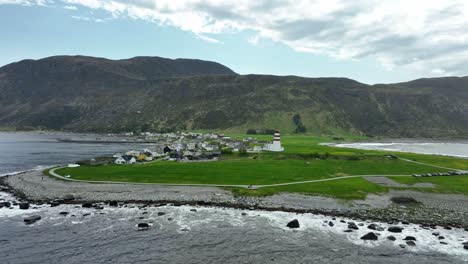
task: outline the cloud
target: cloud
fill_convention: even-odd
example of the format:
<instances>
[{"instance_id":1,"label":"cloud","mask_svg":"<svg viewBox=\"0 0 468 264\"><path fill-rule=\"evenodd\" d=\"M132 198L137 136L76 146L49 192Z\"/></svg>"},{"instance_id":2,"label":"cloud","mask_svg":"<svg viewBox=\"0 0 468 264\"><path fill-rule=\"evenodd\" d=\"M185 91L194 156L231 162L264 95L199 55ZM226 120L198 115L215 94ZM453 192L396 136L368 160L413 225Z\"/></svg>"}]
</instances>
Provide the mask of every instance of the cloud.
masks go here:
<instances>
[{"instance_id":1,"label":"cloud","mask_svg":"<svg viewBox=\"0 0 468 264\"><path fill-rule=\"evenodd\" d=\"M455 74L468 74L468 0L434 0L430 1L416 0L268 0L226 0L222 1L212 0L135 0L131 1L119 0L55 0L66 5L81 6L96 10L103 10L110 13L113 18L124 17L152 22L156 24L172 26L195 34L198 38L211 42L220 42L211 36L218 34L245 31L254 32L256 36L247 40L254 45L260 39L267 39L284 44L299 52L306 52L323 55L343 60L374 59L389 71L397 68L410 71L415 74L429 76ZM0 0L0 3L14 3L26 5L47 5L48 0Z\"/></svg>"},{"instance_id":2,"label":"cloud","mask_svg":"<svg viewBox=\"0 0 468 264\"><path fill-rule=\"evenodd\" d=\"M260 40L260 37L256 35L256 36L249 37L247 41L249 41L247 42L255 46L256 44L257 46Z\"/></svg>"},{"instance_id":3,"label":"cloud","mask_svg":"<svg viewBox=\"0 0 468 264\"><path fill-rule=\"evenodd\" d=\"M77 10L77 7L75 6L69 5L67 5L63 7L64 9L73 10Z\"/></svg>"}]
</instances>

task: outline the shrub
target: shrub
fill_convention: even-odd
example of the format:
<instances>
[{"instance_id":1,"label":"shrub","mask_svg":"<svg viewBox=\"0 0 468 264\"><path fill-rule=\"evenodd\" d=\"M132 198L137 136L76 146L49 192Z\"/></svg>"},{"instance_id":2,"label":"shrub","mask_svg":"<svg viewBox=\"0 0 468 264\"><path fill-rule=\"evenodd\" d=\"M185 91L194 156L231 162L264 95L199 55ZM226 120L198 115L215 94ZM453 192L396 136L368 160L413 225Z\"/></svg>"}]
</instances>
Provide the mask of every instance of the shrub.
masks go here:
<instances>
[{"instance_id":1,"label":"shrub","mask_svg":"<svg viewBox=\"0 0 468 264\"><path fill-rule=\"evenodd\" d=\"M231 148L225 147L221 149L221 153L224 154L232 154L233 152L233 150Z\"/></svg>"},{"instance_id":2,"label":"shrub","mask_svg":"<svg viewBox=\"0 0 468 264\"><path fill-rule=\"evenodd\" d=\"M247 149L245 148L240 148L239 151L239 155L245 156L246 154L247 156Z\"/></svg>"},{"instance_id":3,"label":"shrub","mask_svg":"<svg viewBox=\"0 0 468 264\"><path fill-rule=\"evenodd\" d=\"M254 135L258 133L257 132L255 129L248 129L246 133L246 134L250 135Z\"/></svg>"}]
</instances>

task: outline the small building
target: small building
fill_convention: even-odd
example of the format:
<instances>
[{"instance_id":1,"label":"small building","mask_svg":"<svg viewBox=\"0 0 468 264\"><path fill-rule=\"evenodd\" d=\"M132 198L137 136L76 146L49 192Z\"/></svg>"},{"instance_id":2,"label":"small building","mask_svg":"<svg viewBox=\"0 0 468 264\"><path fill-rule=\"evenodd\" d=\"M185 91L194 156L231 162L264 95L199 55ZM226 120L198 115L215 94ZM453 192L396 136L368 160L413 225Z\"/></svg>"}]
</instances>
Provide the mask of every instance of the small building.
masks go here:
<instances>
[{"instance_id":1,"label":"small building","mask_svg":"<svg viewBox=\"0 0 468 264\"><path fill-rule=\"evenodd\" d=\"M125 164L126 164L126 160L120 156L121 157L117 157L117 159L113 162L116 164L120 164L118 165Z\"/></svg>"}]
</instances>

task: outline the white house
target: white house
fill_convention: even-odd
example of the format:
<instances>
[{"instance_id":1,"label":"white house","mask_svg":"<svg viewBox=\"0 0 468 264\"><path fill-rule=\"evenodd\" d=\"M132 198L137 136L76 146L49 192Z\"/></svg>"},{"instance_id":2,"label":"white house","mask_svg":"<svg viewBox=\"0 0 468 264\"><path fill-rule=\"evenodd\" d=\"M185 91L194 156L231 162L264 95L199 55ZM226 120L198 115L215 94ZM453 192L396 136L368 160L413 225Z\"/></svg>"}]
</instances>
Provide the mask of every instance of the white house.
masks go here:
<instances>
[{"instance_id":1,"label":"white house","mask_svg":"<svg viewBox=\"0 0 468 264\"><path fill-rule=\"evenodd\" d=\"M125 158L124 160L121 156L117 158L114 162L116 164L126 164Z\"/></svg>"},{"instance_id":2,"label":"white house","mask_svg":"<svg viewBox=\"0 0 468 264\"><path fill-rule=\"evenodd\" d=\"M280 133L279 131L275 131L273 141L272 143L266 144L264 145L263 150L268 151L276 152L280 152L284 151L284 149L281 145L280 138Z\"/></svg>"}]
</instances>

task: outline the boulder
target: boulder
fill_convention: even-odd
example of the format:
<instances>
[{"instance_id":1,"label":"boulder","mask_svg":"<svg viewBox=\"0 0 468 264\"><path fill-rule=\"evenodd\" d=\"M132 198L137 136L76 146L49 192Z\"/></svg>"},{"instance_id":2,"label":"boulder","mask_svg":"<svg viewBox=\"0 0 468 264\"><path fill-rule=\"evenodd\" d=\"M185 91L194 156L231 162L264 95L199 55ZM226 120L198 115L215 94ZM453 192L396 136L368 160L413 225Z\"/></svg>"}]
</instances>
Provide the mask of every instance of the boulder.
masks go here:
<instances>
[{"instance_id":1,"label":"boulder","mask_svg":"<svg viewBox=\"0 0 468 264\"><path fill-rule=\"evenodd\" d=\"M158 216L162 216L166 214L165 212L158 212L157 214Z\"/></svg>"},{"instance_id":2,"label":"boulder","mask_svg":"<svg viewBox=\"0 0 468 264\"><path fill-rule=\"evenodd\" d=\"M59 215L61 215L65 216L69 214L69 212L60 212Z\"/></svg>"},{"instance_id":3,"label":"boulder","mask_svg":"<svg viewBox=\"0 0 468 264\"><path fill-rule=\"evenodd\" d=\"M360 238L363 240L378 240L378 236L374 233L372 232L370 232Z\"/></svg>"},{"instance_id":4,"label":"boulder","mask_svg":"<svg viewBox=\"0 0 468 264\"><path fill-rule=\"evenodd\" d=\"M139 230L145 230L149 229L150 225L147 223L140 223L137 225L138 229Z\"/></svg>"},{"instance_id":5,"label":"boulder","mask_svg":"<svg viewBox=\"0 0 468 264\"><path fill-rule=\"evenodd\" d=\"M109 204L109 206L113 206L114 207L118 206L118 202L116 201L110 201Z\"/></svg>"},{"instance_id":6,"label":"boulder","mask_svg":"<svg viewBox=\"0 0 468 264\"><path fill-rule=\"evenodd\" d=\"M432 235L437 236L441 235L440 234L439 232L433 232Z\"/></svg>"},{"instance_id":7,"label":"boulder","mask_svg":"<svg viewBox=\"0 0 468 264\"><path fill-rule=\"evenodd\" d=\"M396 226L392 226L388 228L388 231L394 233L400 233L402 232L404 228Z\"/></svg>"},{"instance_id":8,"label":"boulder","mask_svg":"<svg viewBox=\"0 0 468 264\"><path fill-rule=\"evenodd\" d=\"M299 221L296 219L295 219L291 221L287 224L287 227L292 228L299 228L300 226Z\"/></svg>"},{"instance_id":9,"label":"boulder","mask_svg":"<svg viewBox=\"0 0 468 264\"><path fill-rule=\"evenodd\" d=\"M329 223L328 221L328 225L331 227L335 226L334 225L334 223L330 221Z\"/></svg>"},{"instance_id":10,"label":"boulder","mask_svg":"<svg viewBox=\"0 0 468 264\"><path fill-rule=\"evenodd\" d=\"M25 218L24 219L25 224L32 224L40 220L41 218L41 216L36 215L32 215L34 216L30 216Z\"/></svg>"},{"instance_id":11,"label":"boulder","mask_svg":"<svg viewBox=\"0 0 468 264\"><path fill-rule=\"evenodd\" d=\"M19 209L23 209L24 210L29 209L30 206L29 203L25 203L27 202L23 203L20 203L19 205Z\"/></svg>"},{"instance_id":12,"label":"boulder","mask_svg":"<svg viewBox=\"0 0 468 264\"><path fill-rule=\"evenodd\" d=\"M384 231L384 228L379 225L373 223L369 225L368 224L368 229L379 231Z\"/></svg>"},{"instance_id":13,"label":"boulder","mask_svg":"<svg viewBox=\"0 0 468 264\"><path fill-rule=\"evenodd\" d=\"M468 250L468 244L465 244L464 247L465 250Z\"/></svg>"},{"instance_id":14,"label":"boulder","mask_svg":"<svg viewBox=\"0 0 468 264\"><path fill-rule=\"evenodd\" d=\"M60 202L58 201L52 201L49 203L51 207L56 207L60 205Z\"/></svg>"},{"instance_id":15,"label":"boulder","mask_svg":"<svg viewBox=\"0 0 468 264\"><path fill-rule=\"evenodd\" d=\"M411 241L416 241L416 238L412 236L407 236L402 240Z\"/></svg>"},{"instance_id":16,"label":"boulder","mask_svg":"<svg viewBox=\"0 0 468 264\"><path fill-rule=\"evenodd\" d=\"M397 239L393 236L388 236L387 239L391 241L395 241Z\"/></svg>"},{"instance_id":17,"label":"boulder","mask_svg":"<svg viewBox=\"0 0 468 264\"><path fill-rule=\"evenodd\" d=\"M3 206L8 208L11 207L11 203L9 202L1 202L0 204L3 205Z\"/></svg>"},{"instance_id":18,"label":"boulder","mask_svg":"<svg viewBox=\"0 0 468 264\"><path fill-rule=\"evenodd\" d=\"M441 240L445 239L445 237L443 236L438 236L438 239Z\"/></svg>"},{"instance_id":19,"label":"boulder","mask_svg":"<svg viewBox=\"0 0 468 264\"><path fill-rule=\"evenodd\" d=\"M353 222L348 222L348 229L352 229L357 230L360 228Z\"/></svg>"},{"instance_id":20,"label":"boulder","mask_svg":"<svg viewBox=\"0 0 468 264\"><path fill-rule=\"evenodd\" d=\"M88 202L84 203L82 205L83 208L89 208L93 207L93 204Z\"/></svg>"},{"instance_id":21,"label":"boulder","mask_svg":"<svg viewBox=\"0 0 468 264\"><path fill-rule=\"evenodd\" d=\"M411 241L406 241L406 244L409 246L416 246L416 243L415 242L410 240Z\"/></svg>"},{"instance_id":22,"label":"boulder","mask_svg":"<svg viewBox=\"0 0 468 264\"><path fill-rule=\"evenodd\" d=\"M244 212L241 213L242 216L246 216L248 214Z\"/></svg>"}]
</instances>

